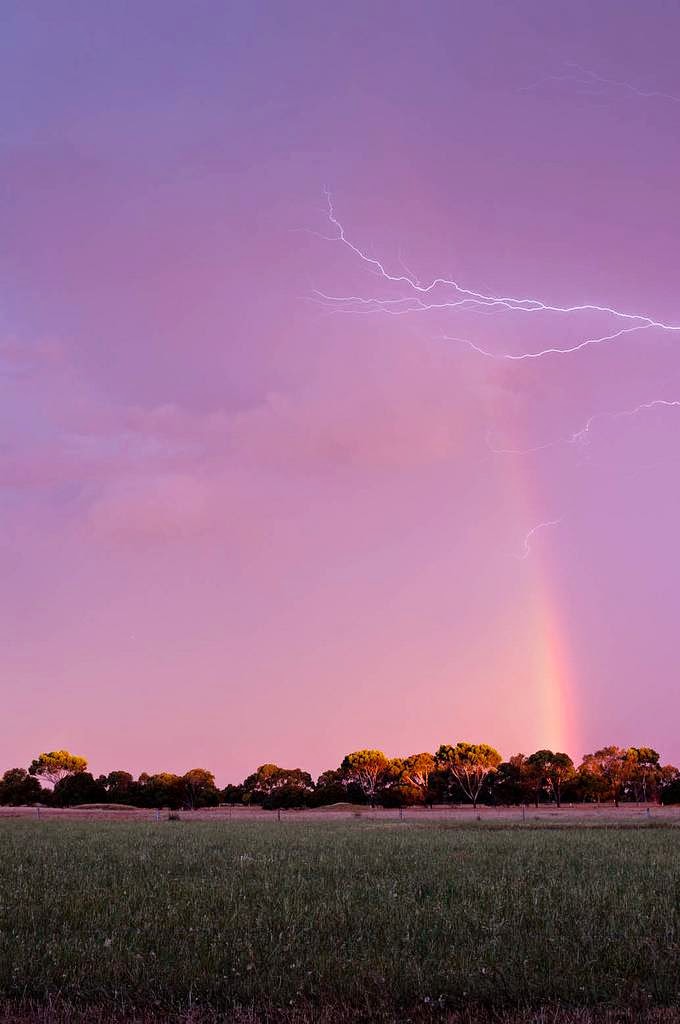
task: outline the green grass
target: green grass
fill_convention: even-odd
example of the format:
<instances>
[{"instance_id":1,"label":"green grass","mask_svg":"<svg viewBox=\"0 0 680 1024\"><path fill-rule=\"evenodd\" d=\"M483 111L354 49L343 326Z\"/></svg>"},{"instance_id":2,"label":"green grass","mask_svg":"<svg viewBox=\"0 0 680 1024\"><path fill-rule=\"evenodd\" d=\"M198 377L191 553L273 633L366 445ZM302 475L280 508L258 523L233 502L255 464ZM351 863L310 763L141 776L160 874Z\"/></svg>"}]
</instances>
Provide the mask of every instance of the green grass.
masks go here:
<instances>
[{"instance_id":1,"label":"green grass","mask_svg":"<svg viewBox=\"0 0 680 1024\"><path fill-rule=\"evenodd\" d=\"M236 1009L307 1011L309 1020L334 1019L398 1019L473 1006L499 1008L631 1006L639 1009L680 1004L680 838L674 829L613 830L415 827L365 823L125 823L0 821L0 998L11 1004L47 1005L57 999L67 1005L166 1015L196 1007L212 1012Z\"/></svg>"}]
</instances>

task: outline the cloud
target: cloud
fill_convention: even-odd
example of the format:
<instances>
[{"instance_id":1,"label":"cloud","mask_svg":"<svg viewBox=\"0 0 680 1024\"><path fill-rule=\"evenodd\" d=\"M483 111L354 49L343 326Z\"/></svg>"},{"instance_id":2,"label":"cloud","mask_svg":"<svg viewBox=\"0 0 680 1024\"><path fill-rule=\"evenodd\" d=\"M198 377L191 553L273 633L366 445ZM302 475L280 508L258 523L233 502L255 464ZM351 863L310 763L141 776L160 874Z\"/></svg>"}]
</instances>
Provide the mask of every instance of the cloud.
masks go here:
<instances>
[{"instance_id":1,"label":"cloud","mask_svg":"<svg viewBox=\"0 0 680 1024\"><path fill-rule=\"evenodd\" d=\"M122 480L108 485L102 494L95 499L89 510L89 523L95 535L127 541L165 541L184 538L205 532L213 525L210 487L205 482L195 476L175 474L144 479Z\"/></svg>"},{"instance_id":2,"label":"cloud","mask_svg":"<svg viewBox=\"0 0 680 1024\"><path fill-rule=\"evenodd\" d=\"M483 412L485 383L474 380L472 387L461 382L456 366L445 353L422 350L415 352L396 346L374 352L371 360L359 365L349 354L329 361L322 372L298 390L267 395L258 406L232 417L229 431L236 451L267 466L279 465L289 471L312 472L335 468L403 471L462 457L475 422Z\"/></svg>"},{"instance_id":3,"label":"cloud","mask_svg":"<svg viewBox=\"0 0 680 1024\"><path fill-rule=\"evenodd\" d=\"M279 464L288 468L321 468L325 466L342 466L394 468L437 461L448 456L455 441L455 425L453 417L440 408L404 404L380 397L355 396L343 402L334 397L271 394L258 407L234 418L231 433L235 448L266 464Z\"/></svg>"},{"instance_id":4,"label":"cloud","mask_svg":"<svg viewBox=\"0 0 680 1024\"><path fill-rule=\"evenodd\" d=\"M12 336L0 338L0 377L17 378L32 376L42 371L50 371L61 365L64 355L62 346L55 340L46 340L33 344L27 344Z\"/></svg>"},{"instance_id":5,"label":"cloud","mask_svg":"<svg viewBox=\"0 0 680 1024\"><path fill-rule=\"evenodd\" d=\"M328 358L302 386L269 394L246 410L186 408L175 402L150 405L118 403L99 392L68 359L46 356L39 375L4 384L12 403L0 452L0 484L49 509L58 505L87 524L91 536L122 541L173 542L221 528L224 517L267 520L269 514L260 497L284 486L292 502L306 502L318 476L321 497L326 473L372 473L377 487L380 479L446 462L448 466L478 457L483 448L483 381L462 385L456 364L446 353L414 352L395 346L373 352L370 365L358 364L342 352ZM479 437L479 450L469 440Z\"/></svg>"}]
</instances>

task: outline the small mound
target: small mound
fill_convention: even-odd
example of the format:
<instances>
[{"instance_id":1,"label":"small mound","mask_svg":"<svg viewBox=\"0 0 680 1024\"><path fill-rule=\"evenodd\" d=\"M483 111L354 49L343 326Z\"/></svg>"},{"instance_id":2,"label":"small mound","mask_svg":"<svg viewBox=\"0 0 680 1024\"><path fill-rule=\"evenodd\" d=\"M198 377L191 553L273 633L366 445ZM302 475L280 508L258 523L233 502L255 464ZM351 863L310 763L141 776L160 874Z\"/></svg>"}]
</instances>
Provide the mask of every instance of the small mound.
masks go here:
<instances>
[{"instance_id":1,"label":"small mound","mask_svg":"<svg viewBox=\"0 0 680 1024\"><path fill-rule=\"evenodd\" d=\"M323 812L343 812L364 813L372 810L369 806L361 804L357 804L349 802L337 802L335 803L322 805L308 810Z\"/></svg>"},{"instance_id":2,"label":"small mound","mask_svg":"<svg viewBox=\"0 0 680 1024\"><path fill-rule=\"evenodd\" d=\"M75 809L92 810L107 810L136 811L141 809L135 806L119 803L84 803L82 804L73 805Z\"/></svg>"}]
</instances>

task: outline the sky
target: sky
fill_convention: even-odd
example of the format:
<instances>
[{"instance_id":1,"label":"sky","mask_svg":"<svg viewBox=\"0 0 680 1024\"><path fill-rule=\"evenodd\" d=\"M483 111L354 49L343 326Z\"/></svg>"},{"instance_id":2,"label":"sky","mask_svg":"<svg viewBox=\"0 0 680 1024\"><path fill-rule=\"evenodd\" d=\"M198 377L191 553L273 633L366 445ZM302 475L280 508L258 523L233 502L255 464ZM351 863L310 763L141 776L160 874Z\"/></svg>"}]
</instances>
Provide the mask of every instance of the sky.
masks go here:
<instances>
[{"instance_id":1,"label":"sky","mask_svg":"<svg viewBox=\"0 0 680 1024\"><path fill-rule=\"evenodd\" d=\"M0 768L26 764L41 751L65 747L86 756L95 772L212 769L221 784L238 781L264 761L321 772L362 746L403 755L460 740L491 742L506 755L548 746L580 756L607 743L653 745L668 761L680 762L678 659L678 503L680 499L680 267L678 6L662 2L386 2L194 3L7 0L0 19Z\"/></svg>"}]
</instances>

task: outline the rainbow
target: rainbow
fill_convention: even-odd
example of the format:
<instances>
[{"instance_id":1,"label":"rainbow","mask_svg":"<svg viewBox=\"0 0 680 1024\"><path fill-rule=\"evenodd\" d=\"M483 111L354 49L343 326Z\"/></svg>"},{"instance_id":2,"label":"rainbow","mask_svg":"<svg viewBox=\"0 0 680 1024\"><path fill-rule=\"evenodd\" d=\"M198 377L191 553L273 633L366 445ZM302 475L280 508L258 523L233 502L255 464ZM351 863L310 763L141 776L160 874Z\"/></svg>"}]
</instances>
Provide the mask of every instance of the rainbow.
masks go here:
<instances>
[{"instance_id":1,"label":"rainbow","mask_svg":"<svg viewBox=\"0 0 680 1024\"><path fill-rule=\"evenodd\" d=\"M520 570L526 574L527 602L523 613L530 623L531 646L524 659L528 672L526 697L531 706L535 740L543 748L568 752L573 758L580 754L582 732L579 721L577 689L568 632L557 591L554 568L551 564L551 553L557 533L546 532L532 543L530 555L520 563ZM514 501L513 521L518 524L518 536L538 520L536 510L547 507L543 497L537 495L533 480L527 472L527 464L522 457L507 459L507 492Z\"/></svg>"},{"instance_id":2,"label":"rainbow","mask_svg":"<svg viewBox=\"0 0 680 1024\"><path fill-rule=\"evenodd\" d=\"M575 758L580 752L580 729L578 725L573 676L568 640L559 608L544 560L539 569L533 610L535 643L531 653L532 685L542 746L557 751L565 751ZM542 559L541 555L537 553L535 558Z\"/></svg>"}]
</instances>

